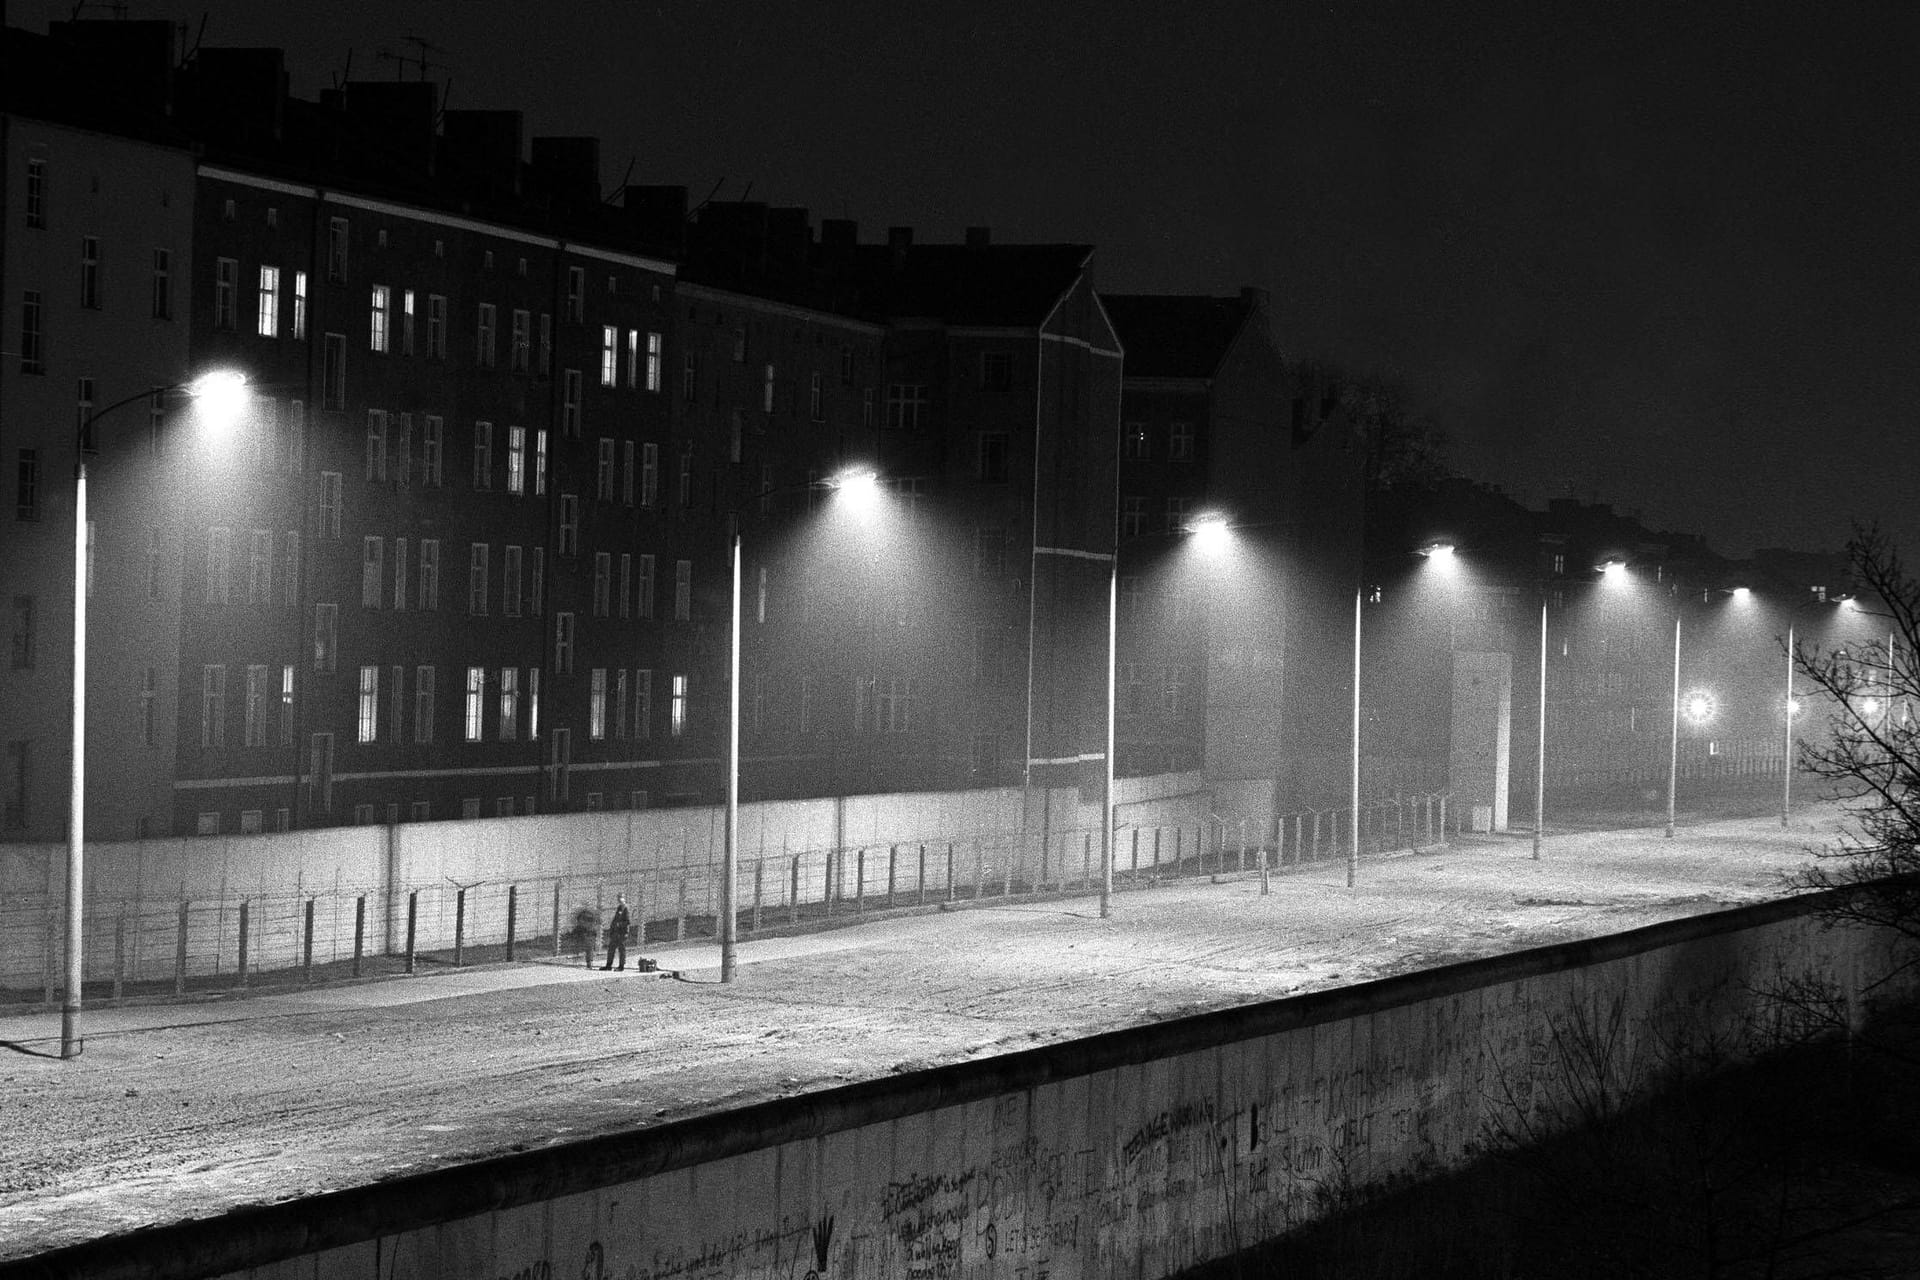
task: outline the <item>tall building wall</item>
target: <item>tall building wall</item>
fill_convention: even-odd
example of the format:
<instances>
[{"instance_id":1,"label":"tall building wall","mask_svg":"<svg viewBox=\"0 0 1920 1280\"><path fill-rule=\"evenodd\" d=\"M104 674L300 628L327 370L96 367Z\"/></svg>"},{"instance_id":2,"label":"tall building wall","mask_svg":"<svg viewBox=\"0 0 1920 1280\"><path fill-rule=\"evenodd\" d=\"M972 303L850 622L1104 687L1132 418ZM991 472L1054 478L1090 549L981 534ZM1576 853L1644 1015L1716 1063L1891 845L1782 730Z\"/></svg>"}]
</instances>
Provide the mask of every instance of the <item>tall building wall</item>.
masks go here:
<instances>
[{"instance_id":1,"label":"tall building wall","mask_svg":"<svg viewBox=\"0 0 1920 1280\"><path fill-rule=\"evenodd\" d=\"M0 598L10 642L0 670L0 839L55 839L68 829L73 629L75 482L82 420L95 414L88 462L91 583L87 632L86 831L95 838L123 838L167 830L178 666L173 638L179 604L183 453L193 415L179 392L153 393L190 377L186 285L192 270L193 161L187 150L11 114L3 118L6 172L0 274L0 460L8 480L8 504L0 510Z\"/></svg>"}]
</instances>

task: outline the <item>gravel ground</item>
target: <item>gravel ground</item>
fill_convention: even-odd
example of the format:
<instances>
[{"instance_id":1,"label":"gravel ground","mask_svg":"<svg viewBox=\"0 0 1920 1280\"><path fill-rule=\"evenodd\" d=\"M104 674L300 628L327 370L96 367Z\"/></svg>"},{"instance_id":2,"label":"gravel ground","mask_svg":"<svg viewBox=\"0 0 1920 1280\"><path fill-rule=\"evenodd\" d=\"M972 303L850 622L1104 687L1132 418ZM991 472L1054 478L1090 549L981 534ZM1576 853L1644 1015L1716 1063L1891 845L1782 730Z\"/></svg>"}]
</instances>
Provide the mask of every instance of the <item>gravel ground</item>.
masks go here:
<instances>
[{"instance_id":1,"label":"gravel ground","mask_svg":"<svg viewBox=\"0 0 1920 1280\"><path fill-rule=\"evenodd\" d=\"M1490 837L1362 863L1358 887L1346 888L1344 864L1288 868L1262 897L1256 874L1119 893L1106 920L1091 897L902 914L811 935L742 942L738 982L717 983L718 951L708 943L652 952L680 980L544 962L493 966L287 994L85 1012L83 1057L58 1060L58 1012L0 1018L0 1260L98 1236L290 1198L921 1066L956 1061L1174 1015L1358 982L1426 966L1620 930L1781 895L1783 875L1835 832L1837 812L1809 808L1785 831L1777 818L1705 823L1665 840L1658 828L1554 836L1536 864L1527 837Z\"/></svg>"}]
</instances>

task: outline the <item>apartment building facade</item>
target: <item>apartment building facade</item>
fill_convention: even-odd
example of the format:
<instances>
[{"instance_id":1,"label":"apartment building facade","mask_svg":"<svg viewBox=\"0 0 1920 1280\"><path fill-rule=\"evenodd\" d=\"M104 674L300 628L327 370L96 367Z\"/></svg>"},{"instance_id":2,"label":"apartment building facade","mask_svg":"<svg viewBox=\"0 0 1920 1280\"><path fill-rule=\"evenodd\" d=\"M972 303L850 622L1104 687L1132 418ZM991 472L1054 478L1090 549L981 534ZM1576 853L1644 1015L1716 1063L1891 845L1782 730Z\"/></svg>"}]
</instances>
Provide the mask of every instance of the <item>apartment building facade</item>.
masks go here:
<instances>
[{"instance_id":1,"label":"apartment building facade","mask_svg":"<svg viewBox=\"0 0 1920 1280\"><path fill-rule=\"evenodd\" d=\"M0 449L10 494L0 521L0 606L4 606L9 645L0 676L0 840L60 839L69 825L74 593L79 576L88 590L85 825L90 834L123 838L167 828L178 664L182 520L168 493L190 459L195 414L178 387L190 374L186 286L192 272L193 156L181 141L158 130L132 131L114 116L50 113L31 101L32 77L21 73L0 116L0 297ZM75 569L76 464L84 459L88 473L85 571Z\"/></svg>"}]
</instances>

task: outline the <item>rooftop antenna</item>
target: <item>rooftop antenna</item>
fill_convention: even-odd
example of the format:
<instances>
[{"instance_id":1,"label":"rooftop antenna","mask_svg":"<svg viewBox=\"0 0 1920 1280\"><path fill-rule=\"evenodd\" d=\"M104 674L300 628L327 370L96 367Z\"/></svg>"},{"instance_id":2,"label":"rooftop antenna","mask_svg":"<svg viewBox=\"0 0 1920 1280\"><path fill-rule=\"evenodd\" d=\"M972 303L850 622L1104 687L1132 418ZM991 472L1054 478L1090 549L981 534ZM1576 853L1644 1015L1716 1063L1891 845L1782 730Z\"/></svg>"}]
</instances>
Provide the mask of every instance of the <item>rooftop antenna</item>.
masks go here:
<instances>
[{"instance_id":1,"label":"rooftop antenna","mask_svg":"<svg viewBox=\"0 0 1920 1280\"><path fill-rule=\"evenodd\" d=\"M619 184L603 199L603 204L614 205L616 195L622 194L631 178L638 158L630 157L628 165Z\"/></svg>"}]
</instances>

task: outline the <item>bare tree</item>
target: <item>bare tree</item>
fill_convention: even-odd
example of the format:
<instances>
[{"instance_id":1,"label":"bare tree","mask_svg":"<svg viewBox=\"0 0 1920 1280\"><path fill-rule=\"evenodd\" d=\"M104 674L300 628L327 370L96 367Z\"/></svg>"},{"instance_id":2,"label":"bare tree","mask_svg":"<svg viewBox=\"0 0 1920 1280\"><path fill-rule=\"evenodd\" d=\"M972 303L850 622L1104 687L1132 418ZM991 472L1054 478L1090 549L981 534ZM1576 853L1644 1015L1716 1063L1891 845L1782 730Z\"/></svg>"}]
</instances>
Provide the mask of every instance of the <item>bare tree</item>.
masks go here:
<instances>
[{"instance_id":1,"label":"bare tree","mask_svg":"<svg viewBox=\"0 0 1920 1280\"><path fill-rule=\"evenodd\" d=\"M1799 743L1799 766L1824 780L1831 794L1848 806L1849 822L1835 843L1817 850L1813 864L1794 878L1801 889L1846 891L1833 897L1828 917L1893 929L1906 943L1894 972L1875 976L1885 982L1920 964L1920 719L1920 584L1904 570L1896 548L1875 525L1857 526L1847 548L1858 591L1852 606L1885 623L1882 634L1862 643L1835 645L1796 644L1792 663L1828 706L1826 730Z\"/></svg>"}]
</instances>

